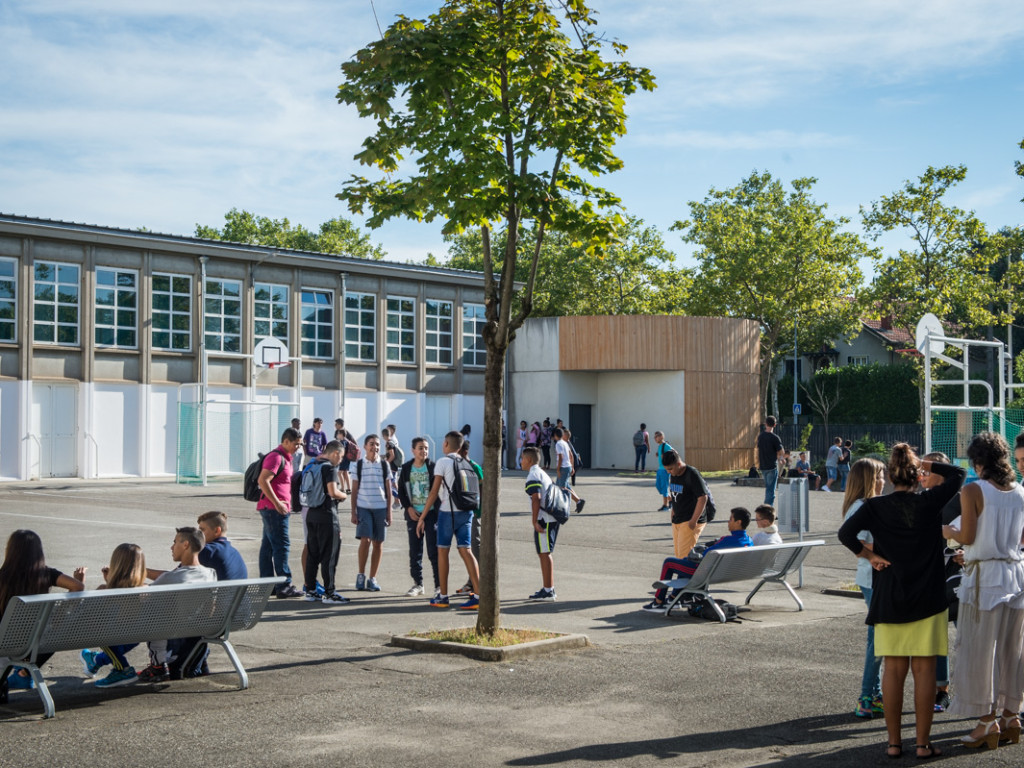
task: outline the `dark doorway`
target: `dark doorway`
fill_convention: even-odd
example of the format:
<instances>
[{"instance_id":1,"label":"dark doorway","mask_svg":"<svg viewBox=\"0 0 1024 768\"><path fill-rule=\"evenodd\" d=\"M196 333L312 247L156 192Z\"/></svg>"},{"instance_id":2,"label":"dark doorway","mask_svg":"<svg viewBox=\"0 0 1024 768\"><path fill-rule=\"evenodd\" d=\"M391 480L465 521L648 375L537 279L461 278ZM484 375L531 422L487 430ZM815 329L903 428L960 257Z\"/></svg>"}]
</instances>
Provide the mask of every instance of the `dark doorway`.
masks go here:
<instances>
[{"instance_id":1,"label":"dark doorway","mask_svg":"<svg viewBox=\"0 0 1024 768\"><path fill-rule=\"evenodd\" d=\"M582 468L588 468L592 465L591 442L591 417L592 405L570 404L568 425L572 433L572 442L580 456Z\"/></svg>"}]
</instances>

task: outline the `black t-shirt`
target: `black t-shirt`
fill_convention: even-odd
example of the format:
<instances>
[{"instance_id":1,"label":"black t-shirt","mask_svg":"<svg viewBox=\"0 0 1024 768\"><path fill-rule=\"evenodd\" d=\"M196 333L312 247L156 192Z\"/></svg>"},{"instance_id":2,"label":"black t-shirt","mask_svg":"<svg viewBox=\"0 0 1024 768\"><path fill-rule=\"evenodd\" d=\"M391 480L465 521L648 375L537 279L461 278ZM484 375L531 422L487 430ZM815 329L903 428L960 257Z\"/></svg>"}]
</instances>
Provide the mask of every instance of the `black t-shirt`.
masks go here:
<instances>
[{"instance_id":1,"label":"black t-shirt","mask_svg":"<svg viewBox=\"0 0 1024 768\"><path fill-rule=\"evenodd\" d=\"M838 461L838 465L844 465L849 466L851 457L851 451L844 446L840 457Z\"/></svg>"},{"instance_id":2,"label":"black t-shirt","mask_svg":"<svg viewBox=\"0 0 1024 768\"><path fill-rule=\"evenodd\" d=\"M760 433L757 439L758 467L761 471L777 469L778 452L783 449L783 443L776 433L765 430Z\"/></svg>"},{"instance_id":3,"label":"black t-shirt","mask_svg":"<svg viewBox=\"0 0 1024 768\"><path fill-rule=\"evenodd\" d=\"M325 498L324 504L318 507L311 507L307 513L307 521L322 522L329 521L337 512L338 501L328 494L328 483L333 482L340 487L339 474L339 467L333 465L329 462L321 462L319 467L308 471L319 471L324 490Z\"/></svg>"},{"instance_id":4,"label":"black t-shirt","mask_svg":"<svg viewBox=\"0 0 1024 768\"><path fill-rule=\"evenodd\" d=\"M703 477L695 468L687 465L682 474L670 476L669 490L672 500L672 523L677 524L688 522L692 517L699 499L702 495L708 498L697 524L706 523L714 517L715 511L714 501Z\"/></svg>"}]
</instances>

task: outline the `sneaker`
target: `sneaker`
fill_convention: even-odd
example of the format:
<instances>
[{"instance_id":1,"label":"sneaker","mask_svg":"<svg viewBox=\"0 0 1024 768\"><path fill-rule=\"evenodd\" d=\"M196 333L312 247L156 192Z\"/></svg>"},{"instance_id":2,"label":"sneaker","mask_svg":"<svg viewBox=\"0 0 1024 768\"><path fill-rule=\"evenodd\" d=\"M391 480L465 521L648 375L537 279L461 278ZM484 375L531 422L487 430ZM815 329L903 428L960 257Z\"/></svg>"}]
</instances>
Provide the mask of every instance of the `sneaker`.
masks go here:
<instances>
[{"instance_id":1,"label":"sneaker","mask_svg":"<svg viewBox=\"0 0 1024 768\"><path fill-rule=\"evenodd\" d=\"M473 593L466 602L458 606L458 610L474 611L478 609L479 603L479 597Z\"/></svg>"},{"instance_id":2,"label":"sneaker","mask_svg":"<svg viewBox=\"0 0 1024 768\"><path fill-rule=\"evenodd\" d=\"M361 573L357 575L356 580L355 586L356 590L362 591L366 589L366 578L364 574Z\"/></svg>"},{"instance_id":3,"label":"sneaker","mask_svg":"<svg viewBox=\"0 0 1024 768\"><path fill-rule=\"evenodd\" d=\"M366 590L377 592L382 590L378 583L376 577L370 577L366 584Z\"/></svg>"},{"instance_id":4,"label":"sneaker","mask_svg":"<svg viewBox=\"0 0 1024 768\"><path fill-rule=\"evenodd\" d=\"M668 602L662 602L660 603L655 600L651 601L640 609L647 612L663 614L668 612Z\"/></svg>"},{"instance_id":5,"label":"sneaker","mask_svg":"<svg viewBox=\"0 0 1024 768\"><path fill-rule=\"evenodd\" d=\"M667 511L671 509L669 506L663 505L656 511L661 512Z\"/></svg>"},{"instance_id":6,"label":"sneaker","mask_svg":"<svg viewBox=\"0 0 1024 768\"><path fill-rule=\"evenodd\" d=\"M473 594L473 588L471 582L467 582L466 584L456 590L456 594L463 595L468 595Z\"/></svg>"},{"instance_id":7,"label":"sneaker","mask_svg":"<svg viewBox=\"0 0 1024 768\"><path fill-rule=\"evenodd\" d=\"M448 595L437 595L430 601L429 606L436 608L450 608L450 603Z\"/></svg>"},{"instance_id":8,"label":"sneaker","mask_svg":"<svg viewBox=\"0 0 1024 768\"><path fill-rule=\"evenodd\" d=\"M129 666L120 670L114 669L105 677L95 682L95 687L100 688L109 688L133 684L139 680L140 676L136 674L134 667Z\"/></svg>"},{"instance_id":9,"label":"sneaker","mask_svg":"<svg viewBox=\"0 0 1024 768\"><path fill-rule=\"evenodd\" d=\"M153 683L166 681L170 679L170 672L167 664L151 664L138 674L138 681L146 683Z\"/></svg>"},{"instance_id":10,"label":"sneaker","mask_svg":"<svg viewBox=\"0 0 1024 768\"><path fill-rule=\"evenodd\" d=\"M95 660L99 653L86 648L81 651L81 661L86 675L91 678L94 677L101 667Z\"/></svg>"},{"instance_id":11,"label":"sneaker","mask_svg":"<svg viewBox=\"0 0 1024 768\"><path fill-rule=\"evenodd\" d=\"M323 586L320 582L316 582L315 591L316 594L321 596L325 594L325 591Z\"/></svg>"},{"instance_id":12,"label":"sneaker","mask_svg":"<svg viewBox=\"0 0 1024 768\"><path fill-rule=\"evenodd\" d=\"M936 694L934 709L935 712L943 712L948 709L951 703L951 699L948 691L943 690L939 690Z\"/></svg>"},{"instance_id":13,"label":"sneaker","mask_svg":"<svg viewBox=\"0 0 1024 768\"><path fill-rule=\"evenodd\" d=\"M296 588L293 584L289 583L277 589L277 598L292 598L301 597L305 594L303 591Z\"/></svg>"},{"instance_id":14,"label":"sneaker","mask_svg":"<svg viewBox=\"0 0 1024 768\"><path fill-rule=\"evenodd\" d=\"M323 595L321 599L323 604L328 605L342 605L350 603L350 599L343 596L336 592L329 595Z\"/></svg>"},{"instance_id":15,"label":"sneaker","mask_svg":"<svg viewBox=\"0 0 1024 768\"><path fill-rule=\"evenodd\" d=\"M434 592L433 599L437 599L441 597L440 587L436 587Z\"/></svg>"},{"instance_id":16,"label":"sneaker","mask_svg":"<svg viewBox=\"0 0 1024 768\"><path fill-rule=\"evenodd\" d=\"M19 674L18 670L13 670L7 678L8 690L27 690L34 689L35 685L33 679L29 676L24 676Z\"/></svg>"},{"instance_id":17,"label":"sneaker","mask_svg":"<svg viewBox=\"0 0 1024 768\"><path fill-rule=\"evenodd\" d=\"M577 504L575 509L575 513L578 514L582 512L586 501L585 499L580 499Z\"/></svg>"},{"instance_id":18,"label":"sneaker","mask_svg":"<svg viewBox=\"0 0 1024 768\"><path fill-rule=\"evenodd\" d=\"M876 715L873 705L873 699L869 697L862 697L858 700L858 704L854 713L855 717L863 719L871 719Z\"/></svg>"},{"instance_id":19,"label":"sneaker","mask_svg":"<svg viewBox=\"0 0 1024 768\"><path fill-rule=\"evenodd\" d=\"M556 595L553 589L542 588L537 592L530 595L528 599L535 601L552 602L556 600Z\"/></svg>"},{"instance_id":20,"label":"sneaker","mask_svg":"<svg viewBox=\"0 0 1024 768\"><path fill-rule=\"evenodd\" d=\"M819 490L826 492L831 492L831 490L828 486L824 486Z\"/></svg>"},{"instance_id":21,"label":"sneaker","mask_svg":"<svg viewBox=\"0 0 1024 768\"><path fill-rule=\"evenodd\" d=\"M413 597L419 596L423 595L424 591L423 586L419 584L415 584L406 592L406 596Z\"/></svg>"},{"instance_id":22,"label":"sneaker","mask_svg":"<svg viewBox=\"0 0 1024 768\"><path fill-rule=\"evenodd\" d=\"M884 709L882 699L880 694L873 696L872 701L872 710L875 715L880 716L884 716Z\"/></svg>"},{"instance_id":23,"label":"sneaker","mask_svg":"<svg viewBox=\"0 0 1024 768\"><path fill-rule=\"evenodd\" d=\"M307 589L304 592L304 600L308 602L319 602L322 596L322 592L319 592L315 589L311 590Z\"/></svg>"}]
</instances>

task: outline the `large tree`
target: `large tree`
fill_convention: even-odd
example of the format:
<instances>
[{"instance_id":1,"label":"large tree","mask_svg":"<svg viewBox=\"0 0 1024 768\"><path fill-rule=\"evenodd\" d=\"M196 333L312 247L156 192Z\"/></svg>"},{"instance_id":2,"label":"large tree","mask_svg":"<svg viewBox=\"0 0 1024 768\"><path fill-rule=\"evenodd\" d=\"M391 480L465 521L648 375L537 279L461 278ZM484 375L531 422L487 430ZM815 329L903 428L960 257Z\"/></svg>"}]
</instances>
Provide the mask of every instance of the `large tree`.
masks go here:
<instances>
[{"instance_id":1,"label":"large tree","mask_svg":"<svg viewBox=\"0 0 1024 768\"><path fill-rule=\"evenodd\" d=\"M382 259L386 254L380 246L371 242L369 235L345 218L337 217L322 223L317 233L309 230L300 224L294 225L287 219L274 219L233 208L224 216L225 223L222 229L196 224L195 237L234 242L374 259Z\"/></svg>"},{"instance_id":2,"label":"large tree","mask_svg":"<svg viewBox=\"0 0 1024 768\"><path fill-rule=\"evenodd\" d=\"M966 167L961 165L927 169L916 181L907 180L902 188L860 211L868 235L876 239L889 232L904 232L909 238L913 247L900 249L896 255L879 256L871 294L879 312L891 316L894 327L903 328L913 336L918 321L926 313L933 313L943 320L957 325L967 332L1003 320L1008 297L1006 286L993 274L992 267L1000 257L1001 248L986 247L987 237L984 224L973 214L945 202L946 194L966 177Z\"/></svg>"},{"instance_id":3,"label":"large tree","mask_svg":"<svg viewBox=\"0 0 1024 768\"><path fill-rule=\"evenodd\" d=\"M594 15L583 0L449 0L425 21L400 16L381 36L342 65L344 77L337 99L375 122L376 132L365 140L358 161L383 173L383 178L351 177L339 195L356 214L368 209L371 227L394 217L445 221L443 233L454 236L470 228L481 232L486 320L483 332L486 349L481 561L481 591L477 630L491 634L500 624L498 581L498 498L505 353L517 330L532 311L539 256L548 230L563 233L595 252L614 240L619 200L592 180L622 166L611 149L626 129L625 98L638 88L653 89L652 74L618 58L626 47L596 34ZM534 249L522 255L518 246L523 226L536 226ZM491 234L498 228L506 233L501 254L494 254ZM515 278L521 257L530 263L524 283L517 286Z\"/></svg>"},{"instance_id":4,"label":"large tree","mask_svg":"<svg viewBox=\"0 0 1024 768\"><path fill-rule=\"evenodd\" d=\"M657 229L634 217L627 217L619 232L619 240L608 245L601 256L596 257L566 233L548 233L539 256L532 311L533 316L659 314L679 313L691 281L688 271L675 268L675 255L665 247L664 241ZM476 230L470 230L449 238L449 254L446 266L463 269L484 271L481 233ZM523 229L520 237L519 254L528 254L535 248L536 228ZM528 280L531 263L528 257L517 259L516 279L522 282ZM499 245L495 266L500 269L504 231L498 231L491 240Z\"/></svg>"},{"instance_id":5,"label":"large tree","mask_svg":"<svg viewBox=\"0 0 1024 768\"><path fill-rule=\"evenodd\" d=\"M810 194L815 178L794 179L791 192L767 172L754 172L735 187L723 190L712 189L702 202L690 202L690 219L675 224L685 241L698 245L694 256L699 265L687 306L691 314L723 315L757 320L761 327L760 354L761 393L766 414L769 408L768 394L778 362L793 351L795 327L799 350L818 351L838 337L856 332L860 313L859 294L863 278L858 262L872 252L857 235L843 229L849 220L827 216L827 205L815 201Z\"/></svg>"}]
</instances>

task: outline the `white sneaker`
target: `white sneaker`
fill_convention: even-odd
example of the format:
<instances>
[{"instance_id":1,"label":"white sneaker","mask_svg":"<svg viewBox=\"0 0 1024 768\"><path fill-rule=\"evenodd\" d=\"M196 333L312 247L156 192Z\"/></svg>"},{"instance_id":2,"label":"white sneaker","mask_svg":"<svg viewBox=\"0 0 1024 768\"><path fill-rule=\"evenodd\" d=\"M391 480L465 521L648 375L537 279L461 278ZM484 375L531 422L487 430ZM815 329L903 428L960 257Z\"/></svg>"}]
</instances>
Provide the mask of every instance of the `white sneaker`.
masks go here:
<instances>
[{"instance_id":1,"label":"white sneaker","mask_svg":"<svg viewBox=\"0 0 1024 768\"><path fill-rule=\"evenodd\" d=\"M825 492L831 492L831 490L828 486L824 486L821 490Z\"/></svg>"},{"instance_id":2,"label":"white sneaker","mask_svg":"<svg viewBox=\"0 0 1024 768\"><path fill-rule=\"evenodd\" d=\"M424 590L422 586L423 585L415 584L406 592L406 596L412 597L424 595Z\"/></svg>"}]
</instances>

